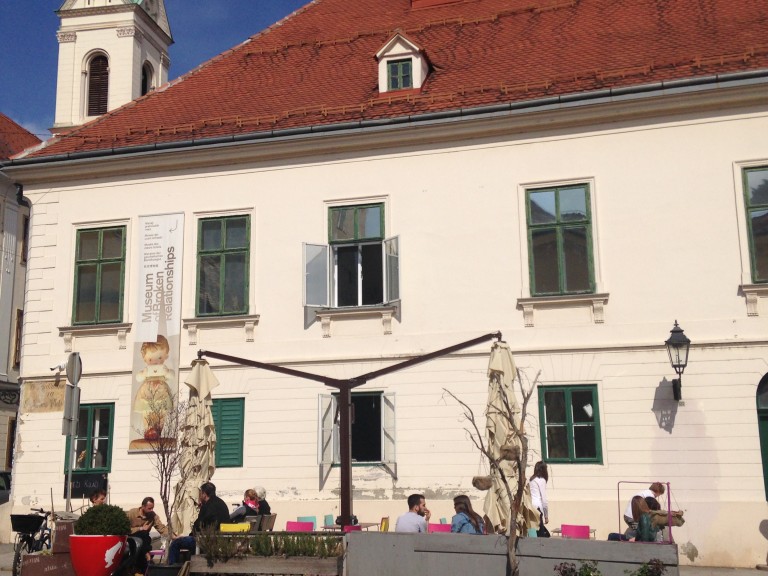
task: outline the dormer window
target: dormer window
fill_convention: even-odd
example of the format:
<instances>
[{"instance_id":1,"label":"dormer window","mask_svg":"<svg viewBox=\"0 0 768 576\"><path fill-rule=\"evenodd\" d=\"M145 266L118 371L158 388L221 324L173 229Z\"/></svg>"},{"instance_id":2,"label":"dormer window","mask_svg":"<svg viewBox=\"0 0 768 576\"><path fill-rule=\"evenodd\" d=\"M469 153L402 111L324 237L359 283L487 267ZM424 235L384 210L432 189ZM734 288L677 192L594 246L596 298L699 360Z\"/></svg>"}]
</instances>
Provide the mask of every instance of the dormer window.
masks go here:
<instances>
[{"instance_id":1,"label":"dormer window","mask_svg":"<svg viewBox=\"0 0 768 576\"><path fill-rule=\"evenodd\" d=\"M388 90L392 90L409 89L413 87L412 76L412 59L404 59L402 60L394 60L388 62Z\"/></svg>"},{"instance_id":2,"label":"dormer window","mask_svg":"<svg viewBox=\"0 0 768 576\"><path fill-rule=\"evenodd\" d=\"M403 35L399 33L393 36L376 54L379 64L379 92L383 93L400 90L415 89L420 89L427 77L429 64L422 49Z\"/></svg>"}]
</instances>

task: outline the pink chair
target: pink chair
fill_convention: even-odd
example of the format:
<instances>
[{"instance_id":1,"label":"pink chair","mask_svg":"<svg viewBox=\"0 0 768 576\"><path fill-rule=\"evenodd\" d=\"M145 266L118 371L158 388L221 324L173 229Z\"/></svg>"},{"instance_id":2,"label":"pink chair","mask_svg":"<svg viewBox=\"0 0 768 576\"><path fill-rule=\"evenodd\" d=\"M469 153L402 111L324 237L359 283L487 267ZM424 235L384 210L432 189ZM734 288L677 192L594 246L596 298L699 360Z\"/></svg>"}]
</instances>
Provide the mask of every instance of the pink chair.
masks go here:
<instances>
[{"instance_id":1,"label":"pink chair","mask_svg":"<svg viewBox=\"0 0 768 576\"><path fill-rule=\"evenodd\" d=\"M561 535L563 538L582 539L590 539L590 527L587 525L567 525L563 524L561 527Z\"/></svg>"},{"instance_id":2,"label":"pink chair","mask_svg":"<svg viewBox=\"0 0 768 576\"><path fill-rule=\"evenodd\" d=\"M287 521L285 530L288 532L313 532L313 522Z\"/></svg>"},{"instance_id":3,"label":"pink chair","mask_svg":"<svg viewBox=\"0 0 768 576\"><path fill-rule=\"evenodd\" d=\"M344 533L348 533L354 531L362 531L362 527L359 525L346 525L342 528Z\"/></svg>"},{"instance_id":4,"label":"pink chair","mask_svg":"<svg viewBox=\"0 0 768 576\"><path fill-rule=\"evenodd\" d=\"M428 533L446 532L451 533L451 525L447 524L429 523L428 526Z\"/></svg>"}]
</instances>

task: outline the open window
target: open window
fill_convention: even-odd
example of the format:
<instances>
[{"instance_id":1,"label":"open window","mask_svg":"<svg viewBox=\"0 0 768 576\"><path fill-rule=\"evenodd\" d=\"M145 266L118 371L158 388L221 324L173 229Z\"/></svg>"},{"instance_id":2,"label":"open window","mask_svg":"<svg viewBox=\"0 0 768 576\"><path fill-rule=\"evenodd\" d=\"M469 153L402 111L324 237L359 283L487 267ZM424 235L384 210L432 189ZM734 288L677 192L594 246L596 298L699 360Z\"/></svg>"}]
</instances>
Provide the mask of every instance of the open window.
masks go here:
<instances>
[{"instance_id":1,"label":"open window","mask_svg":"<svg viewBox=\"0 0 768 576\"><path fill-rule=\"evenodd\" d=\"M352 428L351 453L353 465L382 465L393 477L397 477L396 456L395 393L369 392L352 393ZM319 436L318 455L319 463L326 476L331 467L340 463L339 428L339 421L337 395L321 395L319 399Z\"/></svg>"},{"instance_id":2,"label":"open window","mask_svg":"<svg viewBox=\"0 0 768 576\"><path fill-rule=\"evenodd\" d=\"M400 300L399 277L399 241L397 237L384 238L384 204L370 204L365 205L334 207L329 209L329 244L304 244L304 307L336 308L374 306L394 303Z\"/></svg>"}]
</instances>

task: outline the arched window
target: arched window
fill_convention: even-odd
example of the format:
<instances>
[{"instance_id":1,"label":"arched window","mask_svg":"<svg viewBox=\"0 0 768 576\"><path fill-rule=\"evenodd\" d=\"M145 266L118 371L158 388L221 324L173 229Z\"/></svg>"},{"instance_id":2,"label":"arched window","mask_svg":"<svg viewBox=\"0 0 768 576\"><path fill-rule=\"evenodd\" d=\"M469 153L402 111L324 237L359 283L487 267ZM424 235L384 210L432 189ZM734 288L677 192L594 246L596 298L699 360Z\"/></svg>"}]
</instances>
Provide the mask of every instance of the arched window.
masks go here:
<instances>
[{"instance_id":1,"label":"arched window","mask_svg":"<svg viewBox=\"0 0 768 576\"><path fill-rule=\"evenodd\" d=\"M141 83L141 96L145 95L154 88L153 81L153 69L149 63L145 63L142 68Z\"/></svg>"},{"instance_id":2,"label":"arched window","mask_svg":"<svg viewBox=\"0 0 768 576\"><path fill-rule=\"evenodd\" d=\"M88 116L96 116L105 114L108 110L109 70L107 57L103 55L97 55L89 62L88 77Z\"/></svg>"}]
</instances>

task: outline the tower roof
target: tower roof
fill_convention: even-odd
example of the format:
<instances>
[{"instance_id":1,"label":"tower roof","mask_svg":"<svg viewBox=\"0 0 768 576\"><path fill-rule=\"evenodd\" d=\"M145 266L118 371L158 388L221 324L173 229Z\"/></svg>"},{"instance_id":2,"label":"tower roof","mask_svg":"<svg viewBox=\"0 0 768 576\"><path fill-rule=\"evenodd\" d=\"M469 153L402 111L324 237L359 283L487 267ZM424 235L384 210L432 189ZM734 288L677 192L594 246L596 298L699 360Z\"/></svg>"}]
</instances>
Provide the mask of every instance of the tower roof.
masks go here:
<instances>
[{"instance_id":1,"label":"tower roof","mask_svg":"<svg viewBox=\"0 0 768 576\"><path fill-rule=\"evenodd\" d=\"M587 94L603 94L671 83L695 83L736 74L768 74L768 4L763 0L711 0L707 2L639 0L465 0L453 2L417 0L314 0L288 17L161 88L53 141L30 157L126 150L132 148L316 127L407 118L434 113L454 113L481 107L564 98ZM430 71L421 89L378 93L376 54L399 30L421 48L430 63Z\"/></svg>"}]
</instances>

